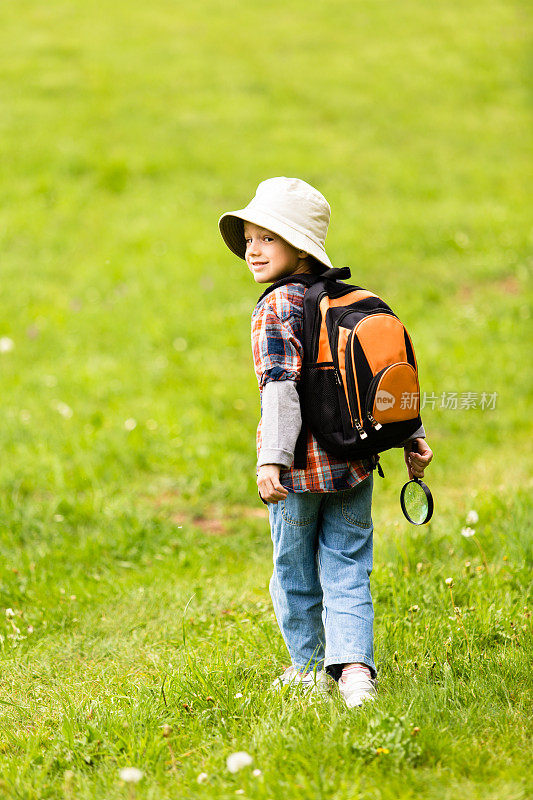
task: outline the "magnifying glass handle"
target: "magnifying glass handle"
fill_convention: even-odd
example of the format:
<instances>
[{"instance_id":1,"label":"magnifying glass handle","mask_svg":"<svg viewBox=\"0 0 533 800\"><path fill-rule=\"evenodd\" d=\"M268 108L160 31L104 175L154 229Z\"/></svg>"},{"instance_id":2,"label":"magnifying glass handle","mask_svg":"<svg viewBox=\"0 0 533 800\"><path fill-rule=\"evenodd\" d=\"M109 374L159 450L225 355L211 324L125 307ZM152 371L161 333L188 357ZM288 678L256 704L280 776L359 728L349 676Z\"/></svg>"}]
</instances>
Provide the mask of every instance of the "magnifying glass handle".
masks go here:
<instances>
[{"instance_id":1,"label":"magnifying glass handle","mask_svg":"<svg viewBox=\"0 0 533 800\"><path fill-rule=\"evenodd\" d=\"M410 452L413 453L418 453L418 444L417 439L413 439L411 440L410 441ZM417 482L419 481L418 477L417 479L410 471L411 479Z\"/></svg>"}]
</instances>

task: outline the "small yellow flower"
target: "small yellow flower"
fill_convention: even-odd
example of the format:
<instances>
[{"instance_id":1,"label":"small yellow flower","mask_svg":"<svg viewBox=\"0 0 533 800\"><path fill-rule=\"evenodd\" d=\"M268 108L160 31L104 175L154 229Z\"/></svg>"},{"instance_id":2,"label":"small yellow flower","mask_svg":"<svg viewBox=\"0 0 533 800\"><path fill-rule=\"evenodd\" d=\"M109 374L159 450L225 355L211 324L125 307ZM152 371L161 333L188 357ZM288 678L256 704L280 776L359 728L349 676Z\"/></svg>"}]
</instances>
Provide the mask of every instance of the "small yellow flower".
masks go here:
<instances>
[{"instance_id":1,"label":"small yellow flower","mask_svg":"<svg viewBox=\"0 0 533 800\"><path fill-rule=\"evenodd\" d=\"M377 755L388 754L390 753L390 750L387 748L383 747L379 747L376 749L376 753Z\"/></svg>"}]
</instances>

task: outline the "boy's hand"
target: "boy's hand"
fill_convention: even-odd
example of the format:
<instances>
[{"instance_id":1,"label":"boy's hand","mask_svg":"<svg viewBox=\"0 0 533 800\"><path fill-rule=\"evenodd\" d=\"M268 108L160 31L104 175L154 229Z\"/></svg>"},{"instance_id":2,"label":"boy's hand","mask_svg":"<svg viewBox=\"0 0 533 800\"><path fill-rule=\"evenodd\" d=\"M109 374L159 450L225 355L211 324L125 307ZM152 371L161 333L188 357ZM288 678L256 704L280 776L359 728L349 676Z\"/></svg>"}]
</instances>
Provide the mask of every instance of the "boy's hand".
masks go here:
<instances>
[{"instance_id":1,"label":"boy's hand","mask_svg":"<svg viewBox=\"0 0 533 800\"><path fill-rule=\"evenodd\" d=\"M269 502L276 503L285 498L288 493L287 489L280 484L279 477L282 466L275 464L267 464L259 467L257 475L257 483L260 495L264 501Z\"/></svg>"},{"instance_id":2,"label":"boy's hand","mask_svg":"<svg viewBox=\"0 0 533 800\"><path fill-rule=\"evenodd\" d=\"M415 478L423 478L425 468L430 464L434 454L424 438L417 438L409 442L404 445L404 456L408 471L409 479ZM413 443L417 444L415 448L417 452L413 452Z\"/></svg>"}]
</instances>

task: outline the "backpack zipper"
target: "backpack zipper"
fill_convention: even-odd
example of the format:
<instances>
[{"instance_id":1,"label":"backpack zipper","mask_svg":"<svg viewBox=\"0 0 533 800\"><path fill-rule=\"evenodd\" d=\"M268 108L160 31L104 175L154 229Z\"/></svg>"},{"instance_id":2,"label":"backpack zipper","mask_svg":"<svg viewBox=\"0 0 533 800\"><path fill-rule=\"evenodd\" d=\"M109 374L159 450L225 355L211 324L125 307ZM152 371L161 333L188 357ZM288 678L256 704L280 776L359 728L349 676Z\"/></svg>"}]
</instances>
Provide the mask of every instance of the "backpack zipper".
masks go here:
<instances>
[{"instance_id":1,"label":"backpack zipper","mask_svg":"<svg viewBox=\"0 0 533 800\"><path fill-rule=\"evenodd\" d=\"M365 399L365 409L366 415L376 429L377 430L382 427L373 417L371 412L377 386L381 377L388 368L393 365L388 365L376 373L373 377L368 387Z\"/></svg>"},{"instance_id":2,"label":"backpack zipper","mask_svg":"<svg viewBox=\"0 0 533 800\"><path fill-rule=\"evenodd\" d=\"M337 383L344 392L344 388L340 371L338 356L338 346L339 328L341 320L351 311L347 310L341 315L335 324L333 332L333 341L332 354L334 362L334 366ZM355 420L355 415L352 408L349 397L347 396L347 403L352 426L359 430L360 425Z\"/></svg>"},{"instance_id":3,"label":"backpack zipper","mask_svg":"<svg viewBox=\"0 0 533 800\"><path fill-rule=\"evenodd\" d=\"M349 355L350 343L353 331L351 331L347 339L345 353L345 367L347 384L350 384L350 388L353 386L359 406L359 397L357 383L355 377L351 368L351 364ZM351 399L348 393L347 398L348 407L353 428L355 428L361 439L367 438L367 434L362 425L360 407L359 408L359 417L351 402ZM337 381L340 387L344 388L340 374L340 370L338 366L338 328L337 326L334 342L334 358L336 359L335 370ZM346 315L342 314L339 321Z\"/></svg>"},{"instance_id":4,"label":"backpack zipper","mask_svg":"<svg viewBox=\"0 0 533 800\"><path fill-rule=\"evenodd\" d=\"M367 433L364 431L362 417L358 383L356 373L353 367L353 340L354 330L353 328L348 337L346 345L346 368L347 382L350 378L350 382L353 386L357 400L358 410L359 416L354 415L354 425L361 439L367 438Z\"/></svg>"},{"instance_id":5,"label":"backpack zipper","mask_svg":"<svg viewBox=\"0 0 533 800\"><path fill-rule=\"evenodd\" d=\"M320 303L322 299L327 294L324 290L318 294L316 305L316 310L314 315L312 333L311 339L312 347L311 360L315 362L318 356L318 351L317 328L319 325L319 319L321 319L320 308Z\"/></svg>"},{"instance_id":6,"label":"backpack zipper","mask_svg":"<svg viewBox=\"0 0 533 800\"><path fill-rule=\"evenodd\" d=\"M357 380L355 372L352 368L352 341L355 327L351 331L347 338L345 352L345 362L346 378L353 387L357 399L358 415L353 408L348 395L347 397L349 410L353 425L361 439L366 439L368 435L363 426L360 400ZM340 315L335 325L334 336L334 346L333 350L335 360L338 355L338 343L339 327L341 322L347 315L357 310L349 309ZM342 388L342 381L340 377L337 359L336 365L338 383Z\"/></svg>"},{"instance_id":7,"label":"backpack zipper","mask_svg":"<svg viewBox=\"0 0 533 800\"><path fill-rule=\"evenodd\" d=\"M381 429L382 427L381 423L377 422L374 418L370 412L367 412L367 417L376 431Z\"/></svg>"},{"instance_id":8,"label":"backpack zipper","mask_svg":"<svg viewBox=\"0 0 533 800\"><path fill-rule=\"evenodd\" d=\"M338 359L338 347L339 327L341 322L344 317L348 315L353 310L349 310L341 314L335 324L333 332L333 344L332 353L337 371L339 372ZM339 377L340 380L340 374Z\"/></svg>"}]
</instances>

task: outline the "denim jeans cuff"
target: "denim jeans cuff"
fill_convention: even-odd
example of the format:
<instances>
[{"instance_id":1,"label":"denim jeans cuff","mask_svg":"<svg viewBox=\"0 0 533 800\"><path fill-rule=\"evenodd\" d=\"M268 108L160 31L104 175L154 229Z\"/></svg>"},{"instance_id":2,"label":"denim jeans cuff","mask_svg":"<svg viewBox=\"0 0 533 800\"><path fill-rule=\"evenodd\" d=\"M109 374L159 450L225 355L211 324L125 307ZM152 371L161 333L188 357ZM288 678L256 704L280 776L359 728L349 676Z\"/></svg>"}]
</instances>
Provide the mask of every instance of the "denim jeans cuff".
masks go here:
<instances>
[{"instance_id":1,"label":"denim jeans cuff","mask_svg":"<svg viewBox=\"0 0 533 800\"><path fill-rule=\"evenodd\" d=\"M331 656L326 658L324 662L324 668L338 665L342 665L348 663L362 663L369 667L372 678L376 678L377 672L373 659L360 653L354 653L340 656Z\"/></svg>"},{"instance_id":2,"label":"denim jeans cuff","mask_svg":"<svg viewBox=\"0 0 533 800\"><path fill-rule=\"evenodd\" d=\"M319 671L325 668L324 659L323 655L318 657L312 657L309 661L304 664L297 664L291 659L292 665L301 672L312 671L316 668L318 672Z\"/></svg>"}]
</instances>

